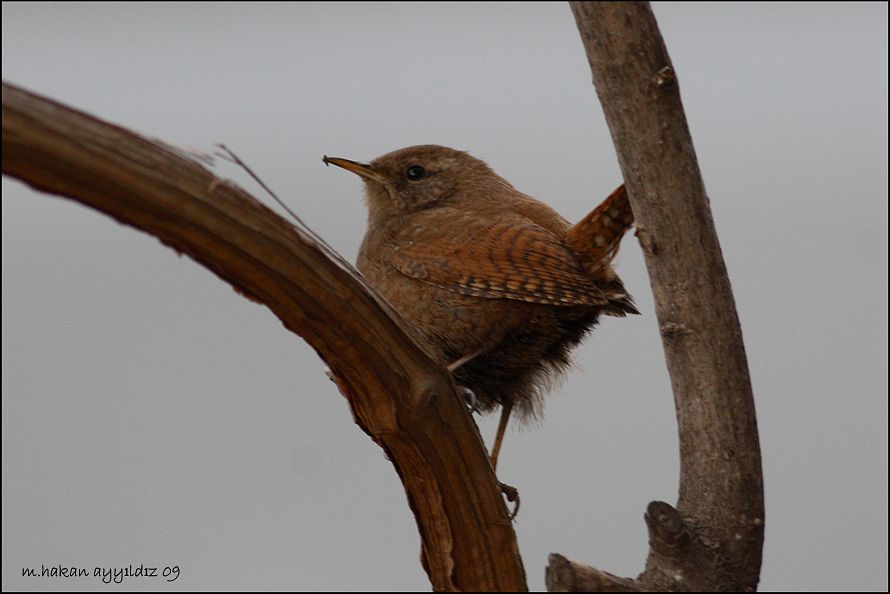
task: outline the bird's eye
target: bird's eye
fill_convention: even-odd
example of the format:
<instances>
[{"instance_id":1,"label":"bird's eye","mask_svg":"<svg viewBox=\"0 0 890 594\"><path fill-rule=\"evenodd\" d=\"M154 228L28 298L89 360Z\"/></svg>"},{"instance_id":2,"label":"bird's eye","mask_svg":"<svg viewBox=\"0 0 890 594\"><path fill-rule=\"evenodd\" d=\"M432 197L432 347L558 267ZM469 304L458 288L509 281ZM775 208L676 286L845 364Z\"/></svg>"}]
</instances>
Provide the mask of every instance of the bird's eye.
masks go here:
<instances>
[{"instance_id":1,"label":"bird's eye","mask_svg":"<svg viewBox=\"0 0 890 594\"><path fill-rule=\"evenodd\" d=\"M416 181L424 178L427 174L426 170L422 166L418 165L411 165L406 171L406 177L412 181Z\"/></svg>"}]
</instances>

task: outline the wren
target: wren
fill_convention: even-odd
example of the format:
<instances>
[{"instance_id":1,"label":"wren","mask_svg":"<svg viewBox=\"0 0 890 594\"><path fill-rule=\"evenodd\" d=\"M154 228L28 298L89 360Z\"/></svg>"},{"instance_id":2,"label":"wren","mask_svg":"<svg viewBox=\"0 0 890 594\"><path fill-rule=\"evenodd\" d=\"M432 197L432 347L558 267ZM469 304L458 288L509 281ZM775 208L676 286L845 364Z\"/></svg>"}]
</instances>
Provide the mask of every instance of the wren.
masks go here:
<instances>
[{"instance_id":1,"label":"wren","mask_svg":"<svg viewBox=\"0 0 890 594\"><path fill-rule=\"evenodd\" d=\"M357 267L376 290L403 316L441 363L452 371L458 384L473 392L476 407L483 413L501 405L503 409L491 458L495 465L506 425L512 411L520 418L530 418L541 412L542 398L552 380L569 365L569 353L604 314L621 317L639 312L611 265L624 232L634 223L624 186L619 187L602 204L574 226L547 205L519 191L480 160L462 151L435 145L423 145L396 150L366 164L340 158L324 157L325 164L333 164L360 175L365 183L369 224L358 255Z\"/></svg>"}]
</instances>

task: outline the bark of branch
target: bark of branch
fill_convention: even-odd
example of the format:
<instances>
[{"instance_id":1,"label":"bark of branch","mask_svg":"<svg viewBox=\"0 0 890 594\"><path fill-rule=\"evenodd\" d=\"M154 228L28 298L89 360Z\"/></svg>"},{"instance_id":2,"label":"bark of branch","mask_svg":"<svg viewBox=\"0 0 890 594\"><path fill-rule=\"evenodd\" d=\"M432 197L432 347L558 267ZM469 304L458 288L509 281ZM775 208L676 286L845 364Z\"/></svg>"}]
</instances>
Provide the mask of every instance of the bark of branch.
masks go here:
<instances>
[{"instance_id":1,"label":"bark of branch","mask_svg":"<svg viewBox=\"0 0 890 594\"><path fill-rule=\"evenodd\" d=\"M649 3L619 2L570 2L593 74L593 80L613 138L638 227L637 234L645 255L675 399L680 437L681 471L677 509L663 502L651 502L645 516L649 534L650 550L645 570L635 581L619 578L554 555L547 570L550 590L756 590L761 565L764 523L762 474L754 404L740 328L730 286L681 103L677 79Z\"/></svg>"},{"instance_id":2,"label":"bark of branch","mask_svg":"<svg viewBox=\"0 0 890 594\"><path fill-rule=\"evenodd\" d=\"M360 427L384 449L401 477L422 538L422 561L435 590L526 590L525 577L511 522L478 431L446 371L434 363L405 333L400 319L353 270L306 233L294 227L233 184L219 178L166 146L5 83L2 92L2 171L44 191L74 199L159 238L164 243L204 265L243 294L269 307L287 328L305 338L329 366Z\"/></svg>"}]
</instances>

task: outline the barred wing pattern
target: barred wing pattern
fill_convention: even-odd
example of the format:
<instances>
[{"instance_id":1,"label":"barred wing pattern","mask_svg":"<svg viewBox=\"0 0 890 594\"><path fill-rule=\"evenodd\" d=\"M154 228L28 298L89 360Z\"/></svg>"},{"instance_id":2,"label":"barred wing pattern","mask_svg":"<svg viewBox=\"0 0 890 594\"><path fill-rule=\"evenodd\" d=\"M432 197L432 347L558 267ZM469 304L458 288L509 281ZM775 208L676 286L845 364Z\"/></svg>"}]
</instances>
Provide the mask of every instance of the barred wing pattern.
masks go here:
<instances>
[{"instance_id":1,"label":"barred wing pattern","mask_svg":"<svg viewBox=\"0 0 890 594\"><path fill-rule=\"evenodd\" d=\"M611 262L625 233L635 222L624 184L615 190L594 210L568 231L566 241L569 247L576 252L588 273L598 278Z\"/></svg>"},{"instance_id":2,"label":"barred wing pattern","mask_svg":"<svg viewBox=\"0 0 890 594\"><path fill-rule=\"evenodd\" d=\"M462 241L439 235L426 240L399 242L399 249L394 252L392 261L399 271L418 280L466 295L492 299L503 298L558 306L601 305L607 303L607 299L582 268L576 256L563 246L558 237L544 228L532 223L500 223L478 229L469 240Z\"/></svg>"}]
</instances>

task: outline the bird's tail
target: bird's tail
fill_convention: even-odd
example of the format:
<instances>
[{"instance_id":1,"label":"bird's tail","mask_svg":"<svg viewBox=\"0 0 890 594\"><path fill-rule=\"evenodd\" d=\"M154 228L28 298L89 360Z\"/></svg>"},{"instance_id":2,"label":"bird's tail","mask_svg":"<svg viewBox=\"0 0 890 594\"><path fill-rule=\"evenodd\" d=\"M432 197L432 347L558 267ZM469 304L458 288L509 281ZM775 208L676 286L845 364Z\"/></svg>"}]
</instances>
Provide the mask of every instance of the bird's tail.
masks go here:
<instances>
[{"instance_id":1,"label":"bird's tail","mask_svg":"<svg viewBox=\"0 0 890 594\"><path fill-rule=\"evenodd\" d=\"M634 305L632 297L627 293L621 281L612 269L611 263L617 253L621 240L625 233L635 222L625 187L621 185L612 192L601 204L567 232L567 243L574 253L578 255L581 262L609 300L609 307L605 308L605 313L624 317L625 313L639 313Z\"/></svg>"}]
</instances>

